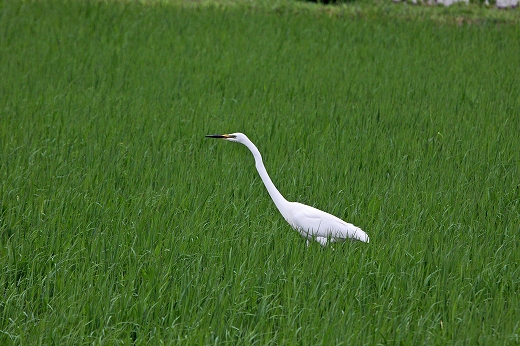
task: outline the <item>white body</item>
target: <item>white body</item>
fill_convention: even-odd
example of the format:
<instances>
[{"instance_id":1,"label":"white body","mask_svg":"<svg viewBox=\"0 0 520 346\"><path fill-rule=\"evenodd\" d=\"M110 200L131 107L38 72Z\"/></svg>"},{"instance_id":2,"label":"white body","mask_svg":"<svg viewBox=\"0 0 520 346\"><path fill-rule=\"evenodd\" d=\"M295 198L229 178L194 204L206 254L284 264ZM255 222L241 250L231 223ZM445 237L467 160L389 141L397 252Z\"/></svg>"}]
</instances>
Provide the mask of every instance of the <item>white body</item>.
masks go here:
<instances>
[{"instance_id":1,"label":"white body","mask_svg":"<svg viewBox=\"0 0 520 346\"><path fill-rule=\"evenodd\" d=\"M365 242L369 242L369 238L367 234L359 228L354 225L344 221L335 216L310 206L295 202L287 202L290 207L284 212L280 211L287 222L303 236L309 239L314 239L324 246L329 241L343 241L349 238L359 240Z\"/></svg>"},{"instance_id":2,"label":"white body","mask_svg":"<svg viewBox=\"0 0 520 346\"><path fill-rule=\"evenodd\" d=\"M369 243L369 237L363 230L330 214L310 206L295 202L289 202L279 192L272 182L266 170L260 153L254 144L249 140L247 136L241 133L234 133L223 135L209 135L206 137L221 138L243 144L251 151L254 157L257 170L263 182L276 206L286 221L304 237L308 239L314 239L322 245L326 245L328 241L343 241L347 239L353 239Z\"/></svg>"}]
</instances>

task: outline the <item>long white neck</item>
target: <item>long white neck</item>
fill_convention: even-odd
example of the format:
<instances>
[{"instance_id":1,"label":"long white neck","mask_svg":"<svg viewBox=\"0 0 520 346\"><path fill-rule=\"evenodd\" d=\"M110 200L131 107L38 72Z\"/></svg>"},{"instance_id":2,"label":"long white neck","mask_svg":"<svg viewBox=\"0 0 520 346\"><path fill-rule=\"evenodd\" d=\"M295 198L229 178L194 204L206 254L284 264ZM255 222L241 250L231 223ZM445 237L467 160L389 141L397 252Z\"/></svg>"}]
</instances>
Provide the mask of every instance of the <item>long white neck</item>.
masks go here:
<instances>
[{"instance_id":1,"label":"long white neck","mask_svg":"<svg viewBox=\"0 0 520 346\"><path fill-rule=\"evenodd\" d=\"M281 194L275 186L272 181L267 172L263 163L261 155L259 151L255 145L249 140L242 142L252 153L254 157L255 161L255 165L258 172L270 196L281 213L284 214L285 207L288 202Z\"/></svg>"}]
</instances>

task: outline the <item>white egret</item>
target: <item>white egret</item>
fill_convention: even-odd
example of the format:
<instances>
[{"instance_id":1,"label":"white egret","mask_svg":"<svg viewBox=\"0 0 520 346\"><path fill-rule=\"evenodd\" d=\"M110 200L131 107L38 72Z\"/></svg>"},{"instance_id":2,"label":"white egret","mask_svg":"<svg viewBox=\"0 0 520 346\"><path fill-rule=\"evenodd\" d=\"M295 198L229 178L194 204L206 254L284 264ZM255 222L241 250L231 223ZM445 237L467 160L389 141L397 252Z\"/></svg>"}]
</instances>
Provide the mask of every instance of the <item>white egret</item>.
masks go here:
<instances>
[{"instance_id":1,"label":"white egret","mask_svg":"<svg viewBox=\"0 0 520 346\"><path fill-rule=\"evenodd\" d=\"M263 163L261 155L258 149L248 138L244 133L232 133L232 134L212 135L206 135L206 137L215 138L219 138L234 142L240 143L246 146L254 156L256 168L270 196L278 209L286 221L305 238L307 238L307 246L310 239L314 239L322 245L325 246L328 242L343 241L348 238L369 243L369 237L364 231L352 224L346 222L335 216L310 206L295 202L290 202L285 199L274 185L267 172Z\"/></svg>"}]
</instances>

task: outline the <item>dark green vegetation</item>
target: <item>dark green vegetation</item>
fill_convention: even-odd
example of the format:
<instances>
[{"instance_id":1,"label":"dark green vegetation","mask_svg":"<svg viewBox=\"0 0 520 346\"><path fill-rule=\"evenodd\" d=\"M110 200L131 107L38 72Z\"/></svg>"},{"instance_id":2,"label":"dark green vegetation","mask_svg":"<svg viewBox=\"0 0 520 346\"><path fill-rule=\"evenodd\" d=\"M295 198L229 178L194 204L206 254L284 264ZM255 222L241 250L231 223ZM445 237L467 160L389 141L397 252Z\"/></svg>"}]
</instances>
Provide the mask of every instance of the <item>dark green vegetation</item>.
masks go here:
<instances>
[{"instance_id":1,"label":"dark green vegetation","mask_svg":"<svg viewBox=\"0 0 520 346\"><path fill-rule=\"evenodd\" d=\"M416 345L477 344L518 345L520 341L520 205L520 64L520 27L509 25L443 25L436 22L338 18L319 14L232 8L204 8L154 5L43 1L34 3L0 2L0 344L30 344L188 344L397 344ZM258 145L274 183L287 198L320 207L361 227L370 235L371 244L346 242L331 249L314 244L307 248L303 239L282 220L257 176L250 153L242 146L203 138L206 133L244 131Z\"/></svg>"}]
</instances>

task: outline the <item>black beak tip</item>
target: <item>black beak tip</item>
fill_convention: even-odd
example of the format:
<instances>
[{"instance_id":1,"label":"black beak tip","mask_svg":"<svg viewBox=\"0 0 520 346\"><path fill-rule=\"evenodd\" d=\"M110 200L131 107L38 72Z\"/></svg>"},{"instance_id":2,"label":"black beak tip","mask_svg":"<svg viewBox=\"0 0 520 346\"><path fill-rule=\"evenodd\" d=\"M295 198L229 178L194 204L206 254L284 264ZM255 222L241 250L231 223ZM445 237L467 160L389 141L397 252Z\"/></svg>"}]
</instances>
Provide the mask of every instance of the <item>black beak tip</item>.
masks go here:
<instances>
[{"instance_id":1,"label":"black beak tip","mask_svg":"<svg viewBox=\"0 0 520 346\"><path fill-rule=\"evenodd\" d=\"M223 135L209 134L211 135L207 135L204 137L213 138L227 138Z\"/></svg>"}]
</instances>

